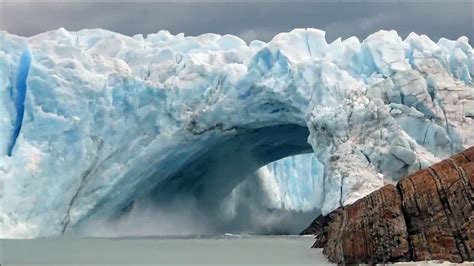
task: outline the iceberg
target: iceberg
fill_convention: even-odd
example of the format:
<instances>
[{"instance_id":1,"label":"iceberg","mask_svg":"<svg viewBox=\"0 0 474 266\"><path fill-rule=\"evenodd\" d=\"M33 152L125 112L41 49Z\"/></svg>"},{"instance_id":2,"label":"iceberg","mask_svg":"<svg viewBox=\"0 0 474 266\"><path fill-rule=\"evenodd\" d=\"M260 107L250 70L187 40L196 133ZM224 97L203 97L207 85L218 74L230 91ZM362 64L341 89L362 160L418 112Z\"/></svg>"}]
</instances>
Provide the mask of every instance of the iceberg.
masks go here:
<instances>
[{"instance_id":1,"label":"iceberg","mask_svg":"<svg viewBox=\"0 0 474 266\"><path fill-rule=\"evenodd\" d=\"M403 40L395 31L379 31L361 41L354 37L327 42L323 31L315 29L298 29L277 35L269 42L254 41L247 44L236 36L209 34L193 37L161 31L155 34L128 36L100 29L84 30L75 32L59 29L27 38L1 32L0 65L1 72L0 137L1 238L28 238L80 232L80 228L97 219L118 217L142 200L165 205L175 198L192 197L198 206L217 208L248 177L258 170L263 188L270 197L268 204L284 204L286 208L300 209L319 208L324 215L341 205L349 204L383 185L474 145L474 54L467 38L434 42L426 36L413 33Z\"/></svg>"}]
</instances>

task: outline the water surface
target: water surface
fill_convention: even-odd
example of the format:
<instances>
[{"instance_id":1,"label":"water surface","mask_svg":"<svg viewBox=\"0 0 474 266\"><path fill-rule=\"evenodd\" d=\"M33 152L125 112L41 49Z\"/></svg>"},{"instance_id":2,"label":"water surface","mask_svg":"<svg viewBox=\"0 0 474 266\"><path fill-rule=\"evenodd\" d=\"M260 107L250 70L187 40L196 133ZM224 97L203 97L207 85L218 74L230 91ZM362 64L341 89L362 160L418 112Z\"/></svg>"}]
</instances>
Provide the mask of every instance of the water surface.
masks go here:
<instances>
[{"instance_id":1,"label":"water surface","mask_svg":"<svg viewBox=\"0 0 474 266\"><path fill-rule=\"evenodd\" d=\"M43 264L50 265L78 265L82 264L103 265L112 265L116 264L129 265L147 264L152 265L207 265L211 264L218 265L320 265L329 264L319 249L310 249L314 239L310 236L239 236L228 235L220 237L178 237L120 238L55 238L24 240L0 240L0 261L2 265L28 264L33 265Z\"/></svg>"}]
</instances>

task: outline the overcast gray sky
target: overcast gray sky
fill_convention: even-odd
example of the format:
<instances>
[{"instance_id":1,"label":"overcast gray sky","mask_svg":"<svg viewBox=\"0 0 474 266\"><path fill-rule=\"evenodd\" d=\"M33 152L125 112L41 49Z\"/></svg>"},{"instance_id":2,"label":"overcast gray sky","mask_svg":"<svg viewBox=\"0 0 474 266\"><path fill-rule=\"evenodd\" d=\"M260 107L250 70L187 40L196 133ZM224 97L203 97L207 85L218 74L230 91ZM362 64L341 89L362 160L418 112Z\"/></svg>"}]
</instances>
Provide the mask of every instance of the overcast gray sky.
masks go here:
<instances>
[{"instance_id":1,"label":"overcast gray sky","mask_svg":"<svg viewBox=\"0 0 474 266\"><path fill-rule=\"evenodd\" d=\"M128 35L153 33L163 29L168 30L175 34L183 32L187 35L197 35L208 32L239 35L246 41L257 39L268 41L277 33L297 28L312 27L326 30L328 42L338 37L346 38L353 35L363 39L369 34L381 29L396 29L403 38L412 31L430 36L435 41L442 37L453 39L467 35L472 45L474 38L474 5L472 0L464 1L435 2L431 1L351 1L287 2L235 2L231 1L209 2L196 1L180 2L122 2L74 2L68 1L24 2L0 0L1 16L1 28L17 35L30 36L45 31L63 27L69 30L78 30L86 28L103 28Z\"/></svg>"}]
</instances>

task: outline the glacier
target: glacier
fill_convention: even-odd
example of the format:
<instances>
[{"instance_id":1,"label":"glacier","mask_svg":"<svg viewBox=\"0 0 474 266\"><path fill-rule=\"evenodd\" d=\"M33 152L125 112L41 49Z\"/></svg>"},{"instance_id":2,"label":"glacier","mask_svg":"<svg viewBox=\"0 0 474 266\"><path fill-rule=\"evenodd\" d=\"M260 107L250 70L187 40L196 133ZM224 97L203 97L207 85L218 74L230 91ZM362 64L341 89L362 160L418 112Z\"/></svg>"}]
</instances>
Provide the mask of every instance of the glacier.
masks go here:
<instances>
[{"instance_id":1,"label":"glacier","mask_svg":"<svg viewBox=\"0 0 474 266\"><path fill-rule=\"evenodd\" d=\"M217 233L225 232L256 234L299 234L319 213L322 205L324 181L323 176L323 166L313 154L303 154L284 158L266 165L262 167L243 180L221 203L216 216L221 217L212 223L221 225Z\"/></svg>"},{"instance_id":2,"label":"glacier","mask_svg":"<svg viewBox=\"0 0 474 266\"><path fill-rule=\"evenodd\" d=\"M269 42L253 41L248 44L236 36L208 34L193 37L161 31L155 34L128 36L100 29L83 30L75 32L59 29L27 38L1 32L0 62L1 66L0 143L1 238L27 238L74 233L98 219L112 219L130 211L137 202L149 202L165 206L178 198L191 197L201 207L219 209L222 202L238 206L239 193L255 186L246 183L249 175L260 181L258 190L267 191L266 205L295 209L319 208L323 214L351 202L390 182L474 144L474 54L467 38L431 40L426 36L412 33L403 40L395 31L378 31L362 41L355 37L327 42L323 31L316 29L298 29L277 35Z\"/></svg>"}]
</instances>

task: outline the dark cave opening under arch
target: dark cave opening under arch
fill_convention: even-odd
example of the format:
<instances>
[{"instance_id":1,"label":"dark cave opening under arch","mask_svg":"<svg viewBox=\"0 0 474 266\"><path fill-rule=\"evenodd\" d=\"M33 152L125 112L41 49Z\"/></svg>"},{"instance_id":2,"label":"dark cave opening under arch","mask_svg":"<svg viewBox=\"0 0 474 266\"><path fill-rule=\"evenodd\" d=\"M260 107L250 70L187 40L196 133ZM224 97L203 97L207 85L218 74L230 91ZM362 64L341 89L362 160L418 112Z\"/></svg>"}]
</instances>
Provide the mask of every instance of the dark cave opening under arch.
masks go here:
<instances>
[{"instance_id":1,"label":"dark cave opening under arch","mask_svg":"<svg viewBox=\"0 0 474 266\"><path fill-rule=\"evenodd\" d=\"M169 201L171 197L189 195L197 199L199 203L209 207L218 202L227 195L248 176L262 166L286 157L312 152L312 147L307 141L309 134L308 128L299 125L291 124L271 126L257 129L238 131L233 135L210 146L195 159L189 162L178 172L158 184L150 194L156 201Z\"/></svg>"},{"instance_id":2,"label":"dark cave opening under arch","mask_svg":"<svg viewBox=\"0 0 474 266\"><path fill-rule=\"evenodd\" d=\"M233 190L246 179L255 178L256 171L263 166L287 157L312 153L312 148L308 141L309 131L307 127L295 124L283 124L254 129L243 129L235 130L212 142L184 163L180 170L168 176L156 184L145 194L140 195L121 210L119 215L114 217L117 221L131 219L129 224L144 223L140 220L147 220L156 227L165 227L145 233L154 235L209 234L218 234L226 232L237 233L247 232L259 234L296 234L313 219L320 210L301 211L278 209L270 209L251 202L236 206L239 212L237 219L227 220L222 213L223 203ZM124 234L136 235L134 225L131 231L129 226L117 230ZM207 230L194 230L195 223L206 223ZM272 224L258 225L258 220L272 220ZM183 220L196 220L191 222L183 222ZM171 224L172 229L166 229ZM164 225L163 220L168 220Z\"/></svg>"}]
</instances>

